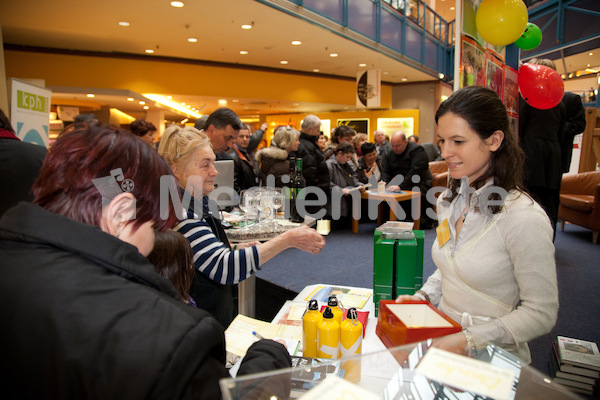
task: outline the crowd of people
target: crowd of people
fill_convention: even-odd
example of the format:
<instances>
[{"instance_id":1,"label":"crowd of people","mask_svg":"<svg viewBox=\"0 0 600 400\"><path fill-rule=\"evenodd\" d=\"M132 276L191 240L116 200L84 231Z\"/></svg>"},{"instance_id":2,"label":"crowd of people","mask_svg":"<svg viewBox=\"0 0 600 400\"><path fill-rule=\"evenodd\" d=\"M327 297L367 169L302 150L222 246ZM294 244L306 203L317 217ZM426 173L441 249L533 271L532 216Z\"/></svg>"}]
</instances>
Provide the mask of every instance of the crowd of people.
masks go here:
<instances>
[{"instance_id":1,"label":"crowd of people","mask_svg":"<svg viewBox=\"0 0 600 400\"><path fill-rule=\"evenodd\" d=\"M306 186L321 189L306 196L317 201L324 192L326 202L306 208L309 213L331 219L330 199L342 198L340 217L350 215L350 193L368 183L385 182L389 191L420 189L424 197L432 184L428 163L433 160L414 134L374 132L374 141L346 126L335 127L329 138L321 132L320 118L307 114L298 130L290 126L275 127L270 146L256 150L269 126L264 124L254 132L232 110L220 108L194 126L167 126L156 147L156 126L144 120L134 121L129 130L88 122L69 129L46 152L22 148L31 155L26 180L5 184L21 197L8 199L3 191L0 225L1 311L6 327L0 334L3 352L0 370L4 377L3 392L26 398L100 397L151 398L220 398L219 379L226 376L224 330L236 315L231 288L256 272L266 262L291 247L316 255L325 247L325 238L307 225L291 229L268 241L232 245L208 195L215 189L216 159L234 159L236 191L263 184L272 176L275 185L284 187L294 166L290 158L301 159ZM417 293L399 297L398 302L414 299L429 301L462 325L465 331L436 340L434 346L463 354L478 348L484 342L494 343L530 362L527 342L551 330L557 318L558 300L551 224L547 215L523 187L524 154L513 135L504 106L493 90L470 86L456 92L441 105L435 116L439 146L432 144L434 157L446 160L450 177L447 189L437 198L438 234L431 250L437 269ZM270 340L260 340L250 347L237 375L288 367L292 363L284 345ZM6 140L18 141L5 115L0 112L0 156ZM177 200L162 204L161 189L165 176L173 179ZM290 387L277 384L272 395L282 396ZM425 229L434 226L421 211ZM16 187L31 186L33 197Z\"/></svg>"}]
</instances>

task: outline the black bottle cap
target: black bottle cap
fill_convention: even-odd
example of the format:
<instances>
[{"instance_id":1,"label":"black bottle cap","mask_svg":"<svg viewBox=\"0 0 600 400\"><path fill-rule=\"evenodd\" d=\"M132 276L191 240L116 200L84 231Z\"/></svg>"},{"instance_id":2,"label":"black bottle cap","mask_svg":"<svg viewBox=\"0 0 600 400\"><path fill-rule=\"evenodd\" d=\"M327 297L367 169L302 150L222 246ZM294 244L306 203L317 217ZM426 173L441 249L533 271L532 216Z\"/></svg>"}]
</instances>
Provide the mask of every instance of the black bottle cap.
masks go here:
<instances>
[{"instance_id":1,"label":"black bottle cap","mask_svg":"<svg viewBox=\"0 0 600 400\"><path fill-rule=\"evenodd\" d=\"M334 317L333 313L331 309L332 308L326 307L323 313L323 318L326 318L330 319Z\"/></svg>"},{"instance_id":2,"label":"black bottle cap","mask_svg":"<svg viewBox=\"0 0 600 400\"><path fill-rule=\"evenodd\" d=\"M336 306L338 305L338 301L336 296L334 295L335 296L330 296L328 300L328 306Z\"/></svg>"},{"instance_id":3,"label":"black bottle cap","mask_svg":"<svg viewBox=\"0 0 600 400\"><path fill-rule=\"evenodd\" d=\"M351 319L356 319L357 317L357 311L355 307L350 307L352 308L349 308L347 313L346 318Z\"/></svg>"},{"instance_id":4,"label":"black bottle cap","mask_svg":"<svg viewBox=\"0 0 600 400\"><path fill-rule=\"evenodd\" d=\"M318 301L316 300L310 300L309 302L308 309L311 310L318 310Z\"/></svg>"}]
</instances>

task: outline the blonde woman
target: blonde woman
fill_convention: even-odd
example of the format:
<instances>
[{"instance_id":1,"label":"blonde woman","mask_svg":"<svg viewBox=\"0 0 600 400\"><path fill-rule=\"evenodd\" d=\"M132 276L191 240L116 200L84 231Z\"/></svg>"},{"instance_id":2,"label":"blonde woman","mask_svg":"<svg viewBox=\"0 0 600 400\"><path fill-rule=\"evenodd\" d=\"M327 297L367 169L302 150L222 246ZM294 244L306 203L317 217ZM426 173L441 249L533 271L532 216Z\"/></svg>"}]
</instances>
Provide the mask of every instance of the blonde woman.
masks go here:
<instances>
[{"instance_id":1,"label":"blonde woman","mask_svg":"<svg viewBox=\"0 0 600 400\"><path fill-rule=\"evenodd\" d=\"M289 175L290 171L290 153L295 154L298 148L300 142L299 140L300 132L289 126L278 126L271 141L271 147L260 149L256 155L256 159L260 166L261 179L264 184L268 182L266 177L273 176L275 179L275 187L281 187L285 186L281 179L285 175Z\"/></svg>"},{"instance_id":2,"label":"blonde woman","mask_svg":"<svg viewBox=\"0 0 600 400\"><path fill-rule=\"evenodd\" d=\"M214 180L218 173L214 166L215 156L208 137L193 127L180 128L175 125L165 129L158 152L170 165L178 181L183 199L191 198L185 217L174 229L184 235L190 243L194 253L195 277L190 292L198 307L211 312L226 328L233 319L233 298L231 292L231 285L236 284L251 276L264 263L285 249L293 247L314 254L318 254L325 244L323 237L314 230L305 226L292 229L264 243L255 242L238 245L236 249L232 249L218 217L210 213L208 196L214 189ZM202 210L200 216L193 210Z\"/></svg>"}]
</instances>

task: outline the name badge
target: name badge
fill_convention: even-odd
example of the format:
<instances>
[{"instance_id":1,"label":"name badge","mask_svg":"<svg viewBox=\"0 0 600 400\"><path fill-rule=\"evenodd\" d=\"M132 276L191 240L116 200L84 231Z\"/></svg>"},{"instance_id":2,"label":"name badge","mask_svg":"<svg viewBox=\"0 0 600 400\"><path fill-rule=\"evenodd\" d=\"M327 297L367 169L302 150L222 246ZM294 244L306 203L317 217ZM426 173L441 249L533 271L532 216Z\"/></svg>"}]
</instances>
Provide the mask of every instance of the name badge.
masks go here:
<instances>
[{"instance_id":1,"label":"name badge","mask_svg":"<svg viewBox=\"0 0 600 400\"><path fill-rule=\"evenodd\" d=\"M437 236L439 248L441 248L450 238L450 232L449 228L448 219L446 219L440 224L439 225L436 229Z\"/></svg>"}]
</instances>

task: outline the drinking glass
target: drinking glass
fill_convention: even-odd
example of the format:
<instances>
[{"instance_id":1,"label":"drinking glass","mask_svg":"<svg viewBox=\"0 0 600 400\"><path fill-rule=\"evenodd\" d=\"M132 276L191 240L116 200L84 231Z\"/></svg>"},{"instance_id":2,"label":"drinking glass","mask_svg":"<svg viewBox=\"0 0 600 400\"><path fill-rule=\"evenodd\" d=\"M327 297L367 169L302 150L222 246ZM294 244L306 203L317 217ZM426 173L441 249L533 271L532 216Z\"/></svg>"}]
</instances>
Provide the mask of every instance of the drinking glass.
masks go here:
<instances>
[{"instance_id":1,"label":"drinking glass","mask_svg":"<svg viewBox=\"0 0 600 400\"><path fill-rule=\"evenodd\" d=\"M251 189L242 190L240 194L240 203L239 205L243 212L244 210L245 220L245 226L248 227L248 216L256 216L259 209L260 203L260 197L259 193Z\"/></svg>"},{"instance_id":2,"label":"drinking glass","mask_svg":"<svg viewBox=\"0 0 600 400\"><path fill-rule=\"evenodd\" d=\"M276 188L272 190L272 205L274 217L274 219L277 219L277 213L279 209L283 206L284 198L284 196L281 189L277 188Z\"/></svg>"}]
</instances>

